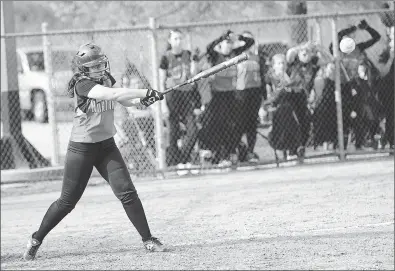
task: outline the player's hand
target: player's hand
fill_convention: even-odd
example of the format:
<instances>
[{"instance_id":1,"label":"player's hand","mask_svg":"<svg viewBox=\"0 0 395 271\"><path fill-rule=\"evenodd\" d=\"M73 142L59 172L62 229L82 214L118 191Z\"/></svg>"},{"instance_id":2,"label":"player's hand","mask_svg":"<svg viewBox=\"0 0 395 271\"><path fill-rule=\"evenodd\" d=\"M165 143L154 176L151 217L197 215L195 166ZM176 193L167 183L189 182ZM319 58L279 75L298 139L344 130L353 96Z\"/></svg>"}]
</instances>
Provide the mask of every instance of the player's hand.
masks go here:
<instances>
[{"instance_id":1,"label":"player's hand","mask_svg":"<svg viewBox=\"0 0 395 271\"><path fill-rule=\"evenodd\" d=\"M230 30L228 30L223 34L223 38L225 39L229 38L230 40L233 34L234 36L234 32Z\"/></svg>"},{"instance_id":2,"label":"player's hand","mask_svg":"<svg viewBox=\"0 0 395 271\"><path fill-rule=\"evenodd\" d=\"M358 28L363 30L367 28L369 26L367 22L365 22L367 21L363 19L363 21L362 19L358 25Z\"/></svg>"},{"instance_id":3,"label":"player's hand","mask_svg":"<svg viewBox=\"0 0 395 271\"><path fill-rule=\"evenodd\" d=\"M148 107L157 101L162 100L164 99L164 95L162 93L152 89L148 89L146 95L146 97L140 99L140 103L147 107Z\"/></svg>"}]
</instances>

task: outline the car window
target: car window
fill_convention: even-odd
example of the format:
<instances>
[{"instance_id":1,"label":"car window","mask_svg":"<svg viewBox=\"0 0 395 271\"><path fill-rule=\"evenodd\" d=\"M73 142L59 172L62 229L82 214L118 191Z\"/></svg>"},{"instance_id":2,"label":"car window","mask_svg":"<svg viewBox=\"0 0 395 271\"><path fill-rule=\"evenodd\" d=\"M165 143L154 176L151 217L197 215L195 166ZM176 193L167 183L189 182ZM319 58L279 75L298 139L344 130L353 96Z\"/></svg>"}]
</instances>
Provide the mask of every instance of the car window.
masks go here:
<instances>
[{"instance_id":1,"label":"car window","mask_svg":"<svg viewBox=\"0 0 395 271\"><path fill-rule=\"evenodd\" d=\"M53 64L52 69L55 71L67 71L71 69L70 63L71 64L72 59L75 54L75 52L71 51L53 51L52 54L52 62ZM31 53L27 53L27 57L29 65L31 71L44 71L45 69L43 52L29 52Z\"/></svg>"},{"instance_id":2,"label":"car window","mask_svg":"<svg viewBox=\"0 0 395 271\"><path fill-rule=\"evenodd\" d=\"M44 71L44 61L43 52L29 52L28 54L27 52L27 57L30 70L33 71Z\"/></svg>"}]
</instances>

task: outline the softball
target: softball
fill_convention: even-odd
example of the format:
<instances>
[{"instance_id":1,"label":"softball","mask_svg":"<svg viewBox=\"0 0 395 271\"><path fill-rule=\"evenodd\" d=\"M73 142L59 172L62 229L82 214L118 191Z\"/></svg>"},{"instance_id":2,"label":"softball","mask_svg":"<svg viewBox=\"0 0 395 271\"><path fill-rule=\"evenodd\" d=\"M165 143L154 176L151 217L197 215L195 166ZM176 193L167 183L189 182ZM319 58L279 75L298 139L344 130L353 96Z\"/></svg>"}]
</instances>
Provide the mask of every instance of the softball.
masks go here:
<instances>
[{"instance_id":1,"label":"softball","mask_svg":"<svg viewBox=\"0 0 395 271\"><path fill-rule=\"evenodd\" d=\"M355 41L352 38L346 37L342 39L340 43L340 49L343 53L348 54L349 54L354 51L356 45Z\"/></svg>"}]
</instances>

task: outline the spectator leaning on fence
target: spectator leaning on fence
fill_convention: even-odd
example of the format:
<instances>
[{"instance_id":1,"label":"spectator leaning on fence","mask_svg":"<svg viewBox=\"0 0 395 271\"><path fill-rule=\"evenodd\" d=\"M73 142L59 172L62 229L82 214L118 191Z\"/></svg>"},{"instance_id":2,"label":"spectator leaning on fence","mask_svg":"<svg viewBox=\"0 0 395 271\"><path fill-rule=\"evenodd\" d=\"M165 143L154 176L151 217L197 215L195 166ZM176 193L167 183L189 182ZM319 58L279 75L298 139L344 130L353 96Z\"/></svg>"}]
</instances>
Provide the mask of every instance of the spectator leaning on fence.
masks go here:
<instances>
[{"instance_id":1,"label":"spectator leaning on fence","mask_svg":"<svg viewBox=\"0 0 395 271\"><path fill-rule=\"evenodd\" d=\"M249 56L249 59L237 65L237 93L241 94L235 96L240 98L239 100L241 110L235 115L238 120L240 129L239 139L240 141L242 136L245 132L247 140L247 156L246 158L248 162L259 162L259 156L254 151L257 138L258 115L262 102L265 89L264 78L261 78L260 65L260 58L255 52L255 46L252 46L245 51ZM251 32L245 30L241 35L245 37L254 38Z\"/></svg>"},{"instance_id":2,"label":"spectator leaning on fence","mask_svg":"<svg viewBox=\"0 0 395 271\"><path fill-rule=\"evenodd\" d=\"M287 68L287 72L290 78L290 83L286 86L292 89L295 113L300 124L302 136L302 145L299 152L296 153L296 149L291 152L291 155L296 154L299 156L304 156L304 149L308 140L310 127L309 112L307 104L307 100L313 88L315 78L319 69L332 61L332 56L319 45L311 42L307 42L289 49L286 54Z\"/></svg>"},{"instance_id":3,"label":"spectator leaning on fence","mask_svg":"<svg viewBox=\"0 0 395 271\"><path fill-rule=\"evenodd\" d=\"M141 237L145 248L150 251L163 251L164 247L160 241L151 234L142 204L131 178L127 167L113 138L116 133L116 129L114 125L114 109L116 101L124 106L133 106L136 98L146 107L157 101L162 100L163 96L157 90L145 89L113 88L116 80L111 76L107 57L102 51L100 47L92 43L88 43L81 46L73 59L73 66L72 70L77 71L69 82L68 91L69 96L75 100L74 121L66 157L62 189L60 197L50 205L44 217L38 230L30 236L24 256L24 260L33 260L44 239L55 226L59 223L74 209L84 192L94 167L110 185L114 193L120 201L130 221L137 230Z\"/></svg>"},{"instance_id":4,"label":"spectator leaning on fence","mask_svg":"<svg viewBox=\"0 0 395 271\"><path fill-rule=\"evenodd\" d=\"M238 136L235 131L240 128L236 126L235 109L237 104L235 99L236 89L237 69L235 65L216 74L211 78L210 82L212 98L206 109L202 124L203 128L200 132L200 138L207 147L215 153L215 157L212 163L218 163L219 166L231 166L230 153L235 154L238 141ZM208 61L212 67L238 55L243 52L254 44L254 39L235 34L229 30L207 46ZM235 40L245 41L242 47L233 48Z\"/></svg>"},{"instance_id":5,"label":"spectator leaning on fence","mask_svg":"<svg viewBox=\"0 0 395 271\"><path fill-rule=\"evenodd\" d=\"M284 158L292 158L287 155L287 151L295 150L294 149L302 146L300 126L295 116L292 89L286 86L290 83L290 79L286 72L286 56L283 54L275 54L271 60L271 66L265 76L265 81L267 85L268 93L268 98L265 102L265 107L268 109L274 109L272 121L272 128L269 134L269 144L276 150L282 150L284 153Z\"/></svg>"},{"instance_id":6,"label":"spectator leaning on fence","mask_svg":"<svg viewBox=\"0 0 395 271\"><path fill-rule=\"evenodd\" d=\"M201 99L195 83L181 87L167 94L165 98L169 113L169 138L170 140L167 155L167 165L177 165L180 170L191 166L191 155L197 136L197 128L195 120L196 114L200 114ZM186 81L197 73L197 54L192 55L190 51L183 49L183 34L178 28L170 31L168 38L168 46L166 51L163 55L161 59L159 68L160 84L161 89L164 90ZM183 140L181 149L179 148L178 143L181 136L180 121L186 126L186 135Z\"/></svg>"}]
</instances>

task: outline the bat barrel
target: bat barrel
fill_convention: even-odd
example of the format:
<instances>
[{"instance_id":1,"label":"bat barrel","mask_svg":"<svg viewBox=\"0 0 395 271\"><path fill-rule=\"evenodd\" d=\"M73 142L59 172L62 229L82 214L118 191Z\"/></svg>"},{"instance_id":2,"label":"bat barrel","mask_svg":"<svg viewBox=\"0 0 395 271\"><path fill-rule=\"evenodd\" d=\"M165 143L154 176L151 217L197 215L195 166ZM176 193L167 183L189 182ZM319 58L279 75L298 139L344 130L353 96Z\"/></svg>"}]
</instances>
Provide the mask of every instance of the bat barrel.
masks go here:
<instances>
[{"instance_id":1,"label":"bat barrel","mask_svg":"<svg viewBox=\"0 0 395 271\"><path fill-rule=\"evenodd\" d=\"M231 66L235 65L248 59L249 57L246 53L242 53L242 54L227 61L221 63L202 72L198 74L194 77L195 80L199 80L199 79L207 77L219 72Z\"/></svg>"},{"instance_id":2,"label":"bat barrel","mask_svg":"<svg viewBox=\"0 0 395 271\"><path fill-rule=\"evenodd\" d=\"M170 88L163 92L163 94L164 94L168 93L177 88L184 85L198 81L203 78L205 78L212 75L217 73L231 66L235 65L248 59L249 57L247 53L242 53L240 55L221 63L201 72L185 82L176 86Z\"/></svg>"}]
</instances>

